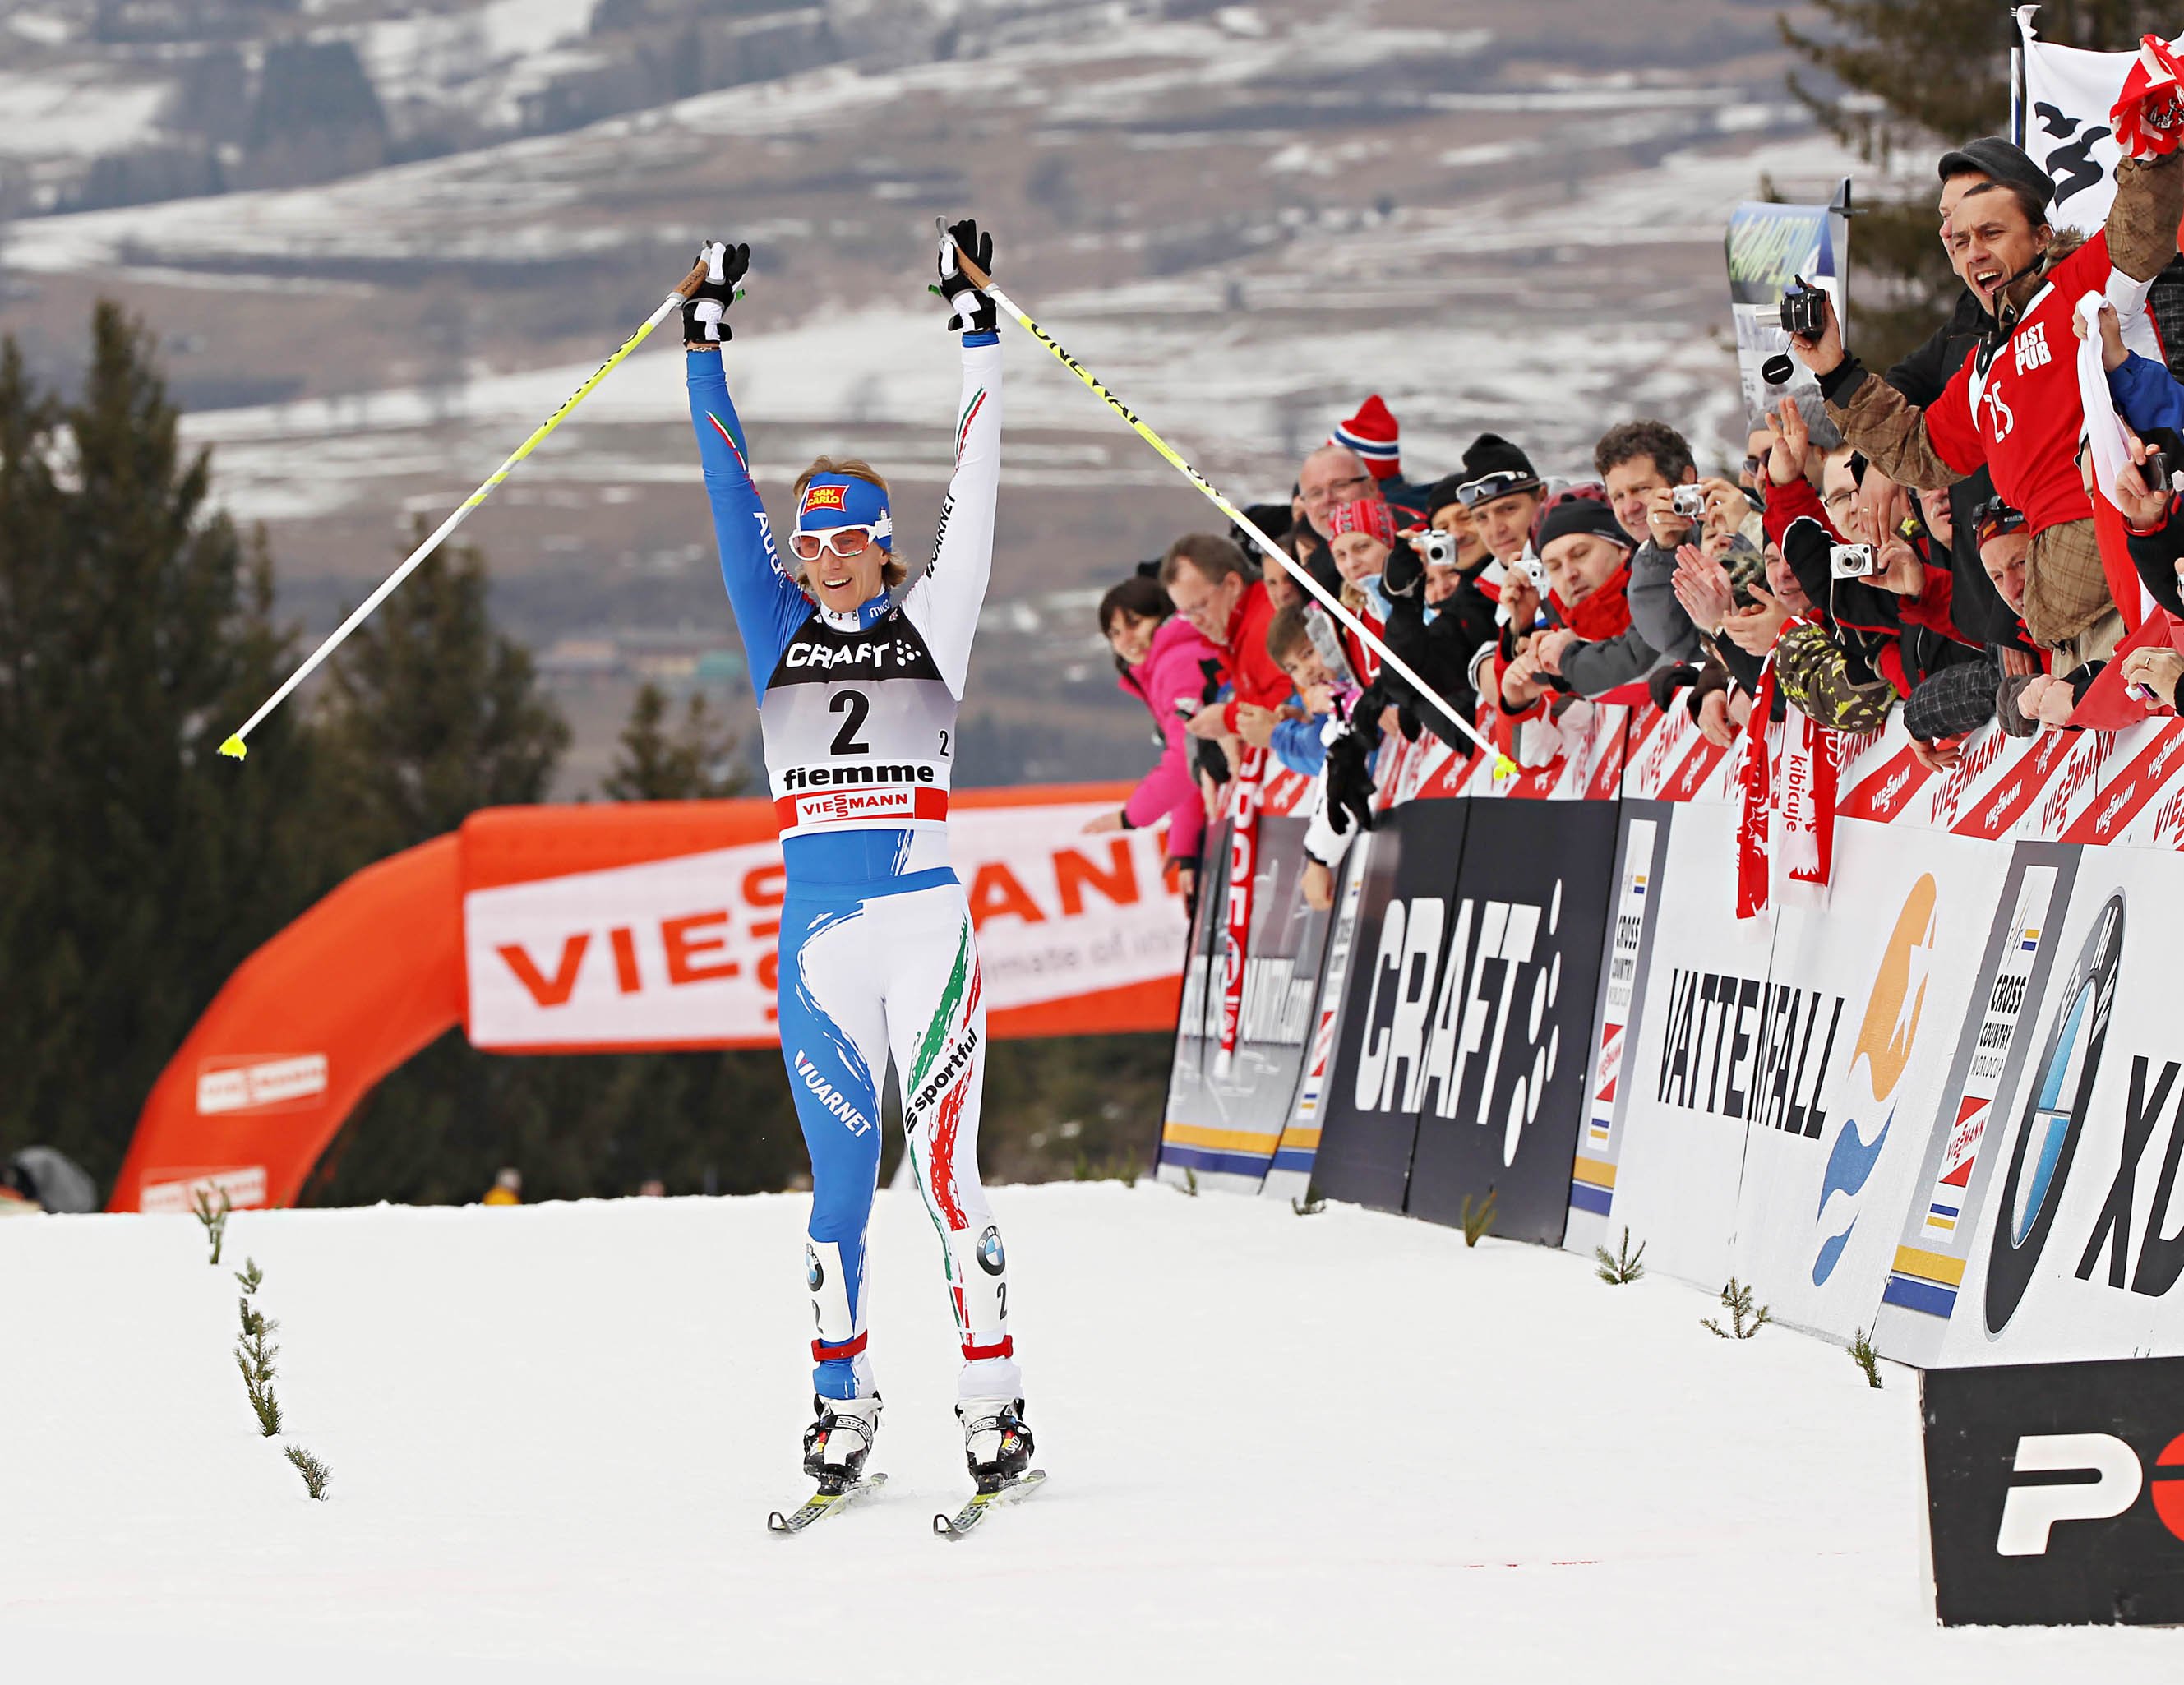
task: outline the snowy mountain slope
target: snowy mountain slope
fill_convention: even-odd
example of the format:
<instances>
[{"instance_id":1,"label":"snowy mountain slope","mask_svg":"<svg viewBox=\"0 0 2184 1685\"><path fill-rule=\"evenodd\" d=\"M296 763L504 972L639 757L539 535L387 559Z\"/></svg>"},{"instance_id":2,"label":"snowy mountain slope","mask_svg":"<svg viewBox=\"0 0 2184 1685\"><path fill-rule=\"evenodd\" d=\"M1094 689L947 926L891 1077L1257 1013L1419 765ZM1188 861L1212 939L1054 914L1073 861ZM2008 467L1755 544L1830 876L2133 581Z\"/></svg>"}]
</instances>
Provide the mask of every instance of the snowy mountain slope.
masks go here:
<instances>
[{"instance_id":1,"label":"snowy mountain slope","mask_svg":"<svg viewBox=\"0 0 2184 1685\"><path fill-rule=\"evenodd\" d=\"M301 184L14 220L0 248L0 324L53 378L73 378L88 281L159 323L192 441L214 446L219 493L239 518L268 521L287 607L322 631L383 573L412 514L437 514L469 491L655 302L708 232L749 237L759 255L730 360L762 470L783 480L818 450L869 454L905 481L904 531L931 530L954 380L924 292L934 214L974 211L1000 233L1004 281L1078 354L1237 498L1279 497L1302 453L1376 389L1402 419L1407 470L1431 480L1486 428L1524 441L1549 471L1580 475L1605 425L1636 411L1670 417L1719 463L1739 444L1719 244L1727 209L1768 175L1791 195L1824 194L1853 163L1786 101L1769 10L1733 0L1644 0L1586 11L1583 30L1518 0L1286 0L1218 8L1189 0L832 0L820 16L835 50L644 98L617 82L613 116L515 134L499 115L519 85L552 86L571 53L688 60L659 28L778 23L793 8L644 0L521 8L451 1L424 16L370 0L314 6L312 38L357 43L398 138L415 107L482 114L452 151ZM663 344L616 375L465 531L493 559L497 611L538 648L644 626L724 624L671 352ZM1011 351L1010 453L993 594L1002 602L1091 589L1214 515L1066 375L1025 342ZM1116 776L1140 765L1142 723L1109 689L1087 625L982 665L972 715L1035 710L1055 748L1044 776ZM75 23L32 77L140 75L176 57L88 45L89 0L42 10ZM585 787L627 703L605 697L581 731L570 788ZM1028 776L1022 758L964 767L980 780Z\"/></svg>"},{"instance_id":2,"label":"snowy mountain slope","mask_svg":"<svg viewBox=\"0 0 2184 1685\"><path fill-rule=\"evenodd\" d=\"M928 1224L907 1195L882 1193L876 1225L873 1349L888 1408L876 1463L894 1476L883 1498L793 1543L766 1536L764 1512L794 1494L805 1385L800 1198L237 1215L227 1261L262 1265L290 1433L332 1469L329 1501L313 1505L275 1444L257 1437L231 1359L237 1291L185 1218L50 1219L0 1225L7 1527L0 1531L0 1655L15 1678L463 1682L612 1679L1424 1680L1474 1677L1914 1682L2173 1678L2173 1634L1940 1632L1925 1582L1915 1388L1900 1369L1875 1393L1837 1349L1774 1330L1731 1346L1698 1328L1705 1302L1667 1282L1609 1290L1577 1259L1343 1208L1301 1221L1277 1203L1182 1197L1150 1183L1006 1188L996 1197L1022 1292L1017 1327L1049 1490L959 1545L927 1530L963 1483L951 1403L955 1365Z\"/></svg>"}]
</instances>

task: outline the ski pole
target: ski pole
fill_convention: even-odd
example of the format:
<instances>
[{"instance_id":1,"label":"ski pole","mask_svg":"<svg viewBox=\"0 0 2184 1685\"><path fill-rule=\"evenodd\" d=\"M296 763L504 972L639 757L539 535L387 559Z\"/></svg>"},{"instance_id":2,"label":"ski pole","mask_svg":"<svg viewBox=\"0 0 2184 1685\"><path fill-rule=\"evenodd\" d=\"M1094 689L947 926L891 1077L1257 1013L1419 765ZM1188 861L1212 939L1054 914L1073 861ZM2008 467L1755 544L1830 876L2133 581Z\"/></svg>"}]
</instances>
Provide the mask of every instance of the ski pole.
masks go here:
<instances>
[{"instance_id":1,"label":"ski pole","mask_svg":"<svg viewBox=\"0 0 2184 1685\"><path fill-rule=\"evenodd\" d=\"M241 760L247 756L246 737L404 581L568 414L671 313L681 307L708 275L708 266L702 259L651 315L431 534L426 537L219 748L220 754Z\"/></svg>"},{"instance_id":2,"label":"ski pole","mask_svg":"<svg viewBox=\"0 0 2184 1685\"><path fill-rule=\"evenodd\" d=\"M1273 564L1290 573L1315 599L1492 759L1496 781L1514 776L1519 769L1452 705L1405 663L1303 568L1293 563L1262 531L991 281L958 247L957 262L963 273L1070 370L1254 542Z\"/></svg>"}]
</instances>

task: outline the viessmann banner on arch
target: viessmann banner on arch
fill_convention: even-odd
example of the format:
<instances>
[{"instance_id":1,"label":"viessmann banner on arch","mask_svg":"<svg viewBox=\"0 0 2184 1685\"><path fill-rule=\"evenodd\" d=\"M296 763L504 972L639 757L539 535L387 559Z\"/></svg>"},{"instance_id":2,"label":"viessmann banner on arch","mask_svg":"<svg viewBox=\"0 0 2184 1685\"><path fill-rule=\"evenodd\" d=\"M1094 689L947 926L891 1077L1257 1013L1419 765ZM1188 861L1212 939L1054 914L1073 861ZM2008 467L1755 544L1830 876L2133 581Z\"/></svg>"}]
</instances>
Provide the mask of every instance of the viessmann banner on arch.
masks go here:
<instances>
[{"instance_id":1,"label":"viessmann banner on arch","mask_svg":"<svg viewBox=\"0 0 2184 1685\"><path fill-rule=\"evenodd\" d=\"M185 1211L200 1192L242 1207L292 1204L327 1142L375 1083L431 1041L460 1024L477 1047L509 1053L760 1046L776 1042L777 935L785 885L770 803L734 801L487 809L460 829L359 871L251 956L226 984L153 1085L110 1199L112 1210ZM1163 878L1160 839L1143 832L1084 836L1084 822L1121 804L1127 786L1068 786L956 793L951 852L978 926L989 1034L998 1037L1167 1029L1174 1020L1185 931L1179 897Z\"/></svg>"}]
</instances>

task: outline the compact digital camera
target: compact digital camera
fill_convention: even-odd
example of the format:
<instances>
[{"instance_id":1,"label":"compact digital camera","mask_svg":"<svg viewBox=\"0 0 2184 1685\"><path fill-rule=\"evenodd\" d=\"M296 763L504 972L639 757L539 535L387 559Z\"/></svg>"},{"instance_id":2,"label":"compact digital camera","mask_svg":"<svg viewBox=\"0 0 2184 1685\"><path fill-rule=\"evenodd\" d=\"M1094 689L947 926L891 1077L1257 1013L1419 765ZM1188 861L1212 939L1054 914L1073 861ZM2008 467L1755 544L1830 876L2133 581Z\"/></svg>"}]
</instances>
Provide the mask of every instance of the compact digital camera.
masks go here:
<instances>
[{"instance_id":1,"label":"compact digital camera","mask_svg":"<svg viewBox=\"0 0 2184 1685\"><path fill-rule=\"evenodd\" d=\"M1824 290L1806 283L1802 276L1793 276L1791 286L1783 292L1780 307L1780 324L1784 333L1807 340L1817 340L1825 330L1827 296Z\"/></svg>"},{"instance_id":2,"label":"compact digital camera","mask_svg":"<svg viewBox=\"0 0 2184 1685\"><path fill-rule=\"evenodd\" d=\"M1870 543L1833 544L1830 548L1830 577L1836 579L1863 579L1875 576L1881 570L1878 549Z\"/></svg>"},{"instance_id":3,"label":"compact digital camera","mask_svg":"<svg viewBox=\"0 0 2184 1685\"><path fill-rule=\"evenodd\" d=\"M1457 564L1460 547L1457 535L1433 529L1427 529L1409 537L1412 547L1426 565L1435 567L1452 567Z\"/></svg>"},{"instance_id":4,"label":"compact digital camera","mask_svg":"<svg viewBox=\"0 0 2184 1685\"><path fill-rule=\"evenodd\" d=\"M1698 484L1677 485L1671 488L1671 508L1674 514L1681 518L1696 520L1702 519L1705 513L1706 489Z\"/></svg>"}]
</instances>

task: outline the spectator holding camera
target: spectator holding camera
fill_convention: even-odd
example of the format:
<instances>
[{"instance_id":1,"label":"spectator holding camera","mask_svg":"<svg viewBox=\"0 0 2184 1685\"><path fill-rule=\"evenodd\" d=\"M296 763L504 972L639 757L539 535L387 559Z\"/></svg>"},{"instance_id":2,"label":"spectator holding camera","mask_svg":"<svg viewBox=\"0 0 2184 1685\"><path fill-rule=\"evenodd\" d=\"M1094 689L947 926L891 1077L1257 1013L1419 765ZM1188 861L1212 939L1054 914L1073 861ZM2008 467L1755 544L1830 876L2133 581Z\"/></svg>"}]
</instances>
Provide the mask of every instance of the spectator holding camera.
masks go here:
<instances>
[{"instance_id":1,"label":"spectator holding camera","mask_svg":"<svg viewBox=\"0 0 2184 1685\"><path fill-rule=\"evenodd\" d=\"M1785 698L1816 721L1832 729L1863 732L1881 730L1892 706L1936 670L1977 657L1951 636L1948 616L1950 576L1910 510L1902 487L1853 453L1841 450L1829 459L1823 476L1823 503L1849 542L1834 543L1819 520L1805 517L1790 525L1781 543L1783 559L1812 611L1791 626L1789 604L1774 600L1782 617L1775 645L1777 681ZM1738 641L1752 653L1757 639Z\"/></svg>"},{"instance_id":2,"label":"spectator holding camera","mask_svg":"<svg viewBox=\"0 0 2184 1685\"><path fill-rule=\"evenodd\" d=\"M1493 563L1505 571L1517 565L1527 551L1535 520L1546 497L1545 484L1524 451L1496 433L1481 434L1465 452L1457 492Z\"/></svg>"},{"instance_id":3,"label":"spectator holding camera","mask_svg":"<svg viewBox=\"0 0 2184 1685\"><path fill-rule=\"evenodd\" d=\"M1411 540L1425 564L1424 603L1437 619L1451 618L1457 625L1467 659L1483 646L1493 642L1498 631L1499 571L1471 510L1462 501L1460 490L1466 482L1460 471L1438 481L1426 493L1427 531L1439 538L1417 537Z\"/></svg>"},{"instance_id":4,"label":"spectator holding camera","mask_svg":"<svg viewBox=\"0 0 2184 1685\"><path fill-rule=\"evenodd\" d=\"M1939 170L1944 181L1977 172L1986 180L1963 189L1951 203L1944 237L1958 273L1990 320L1986 332L1936 398L1921 409L1847 354L1831 306L1821 297L1818 332L1792 335L1794 350L1818 379L1830 412L1850 441L1901 485L1943 487L1986 465L1998 494L2026 514L2031 532L2024 616L2034 641L2076 663L2109 653L2119 634L2073 446L2084 428L2069 320L2078 297L2108 288L2111 270L2134 281L2148 281L2176 255L2179 214L2184 213L2184 153L2122 161L2107 229L2081 244L2047 220L2053 183L2009 142L1988 138L1944 156Z\"/></svg>"},{"instance_id":5,"label":"spectator holding camera","mask_svg":"<svg viewBox=\"0 0 2184 1685\"><path fill-rule=\"evenodd\" d=\"M1594 461L1619 523L1635 544L1627 596L1630 625L1612 648L1574 652L1565 659L1564 673L1580 694L1592 695L1645 677L1662 666L1691 663L1702 653L1699 630L1677 600L1673 587L1680 551L1686 545L1706 546L1719 561L1758 552L1741 530L1755 510L1741 488L1719 478L1700 480L1690 447L1681 435L1662 421L1640 420L1612 427L1596 444Z\"/></svg>"},{"instance_id":6,"label":"spectator holding camera","mask_svg":"<svg viewBox=\"0 0 2184 1685\"><path fill-rule=\"evenodd\" d=\"M1630 634L1630 616L1627 596L1634 543L1609 505L1598 497L1581 491L1563 493L1542 515L1535 540L1548 587L1547 600L1558 624L1535 637L1503 676L1504 704L1555 687L1591 697L1641 676L1659 662L1658 655Z\"/></svg>"},{"instance_id":7,"label":"spectator holding camera","mask_svg":"<svg viewBox=\"0 0 2184 1685\"><path fill-rule=\"evenodd\" d=\"M1159 759L1140 781L1123 808L1093 820L1084 827L1088 832L1144 829L1167 819L1167 861L1177 870L1186 899L1193 892L1206 814L1195 780L1188 720L1199 711L1210 662L1217 673L1226 669L1221 654L1188 620L1179 614L1156 579L1141 572L1111 588L1098 604L1099 626L1114 653L1120 688L1148 707L1162 749Z\"/></svg>"}]
</instances>

